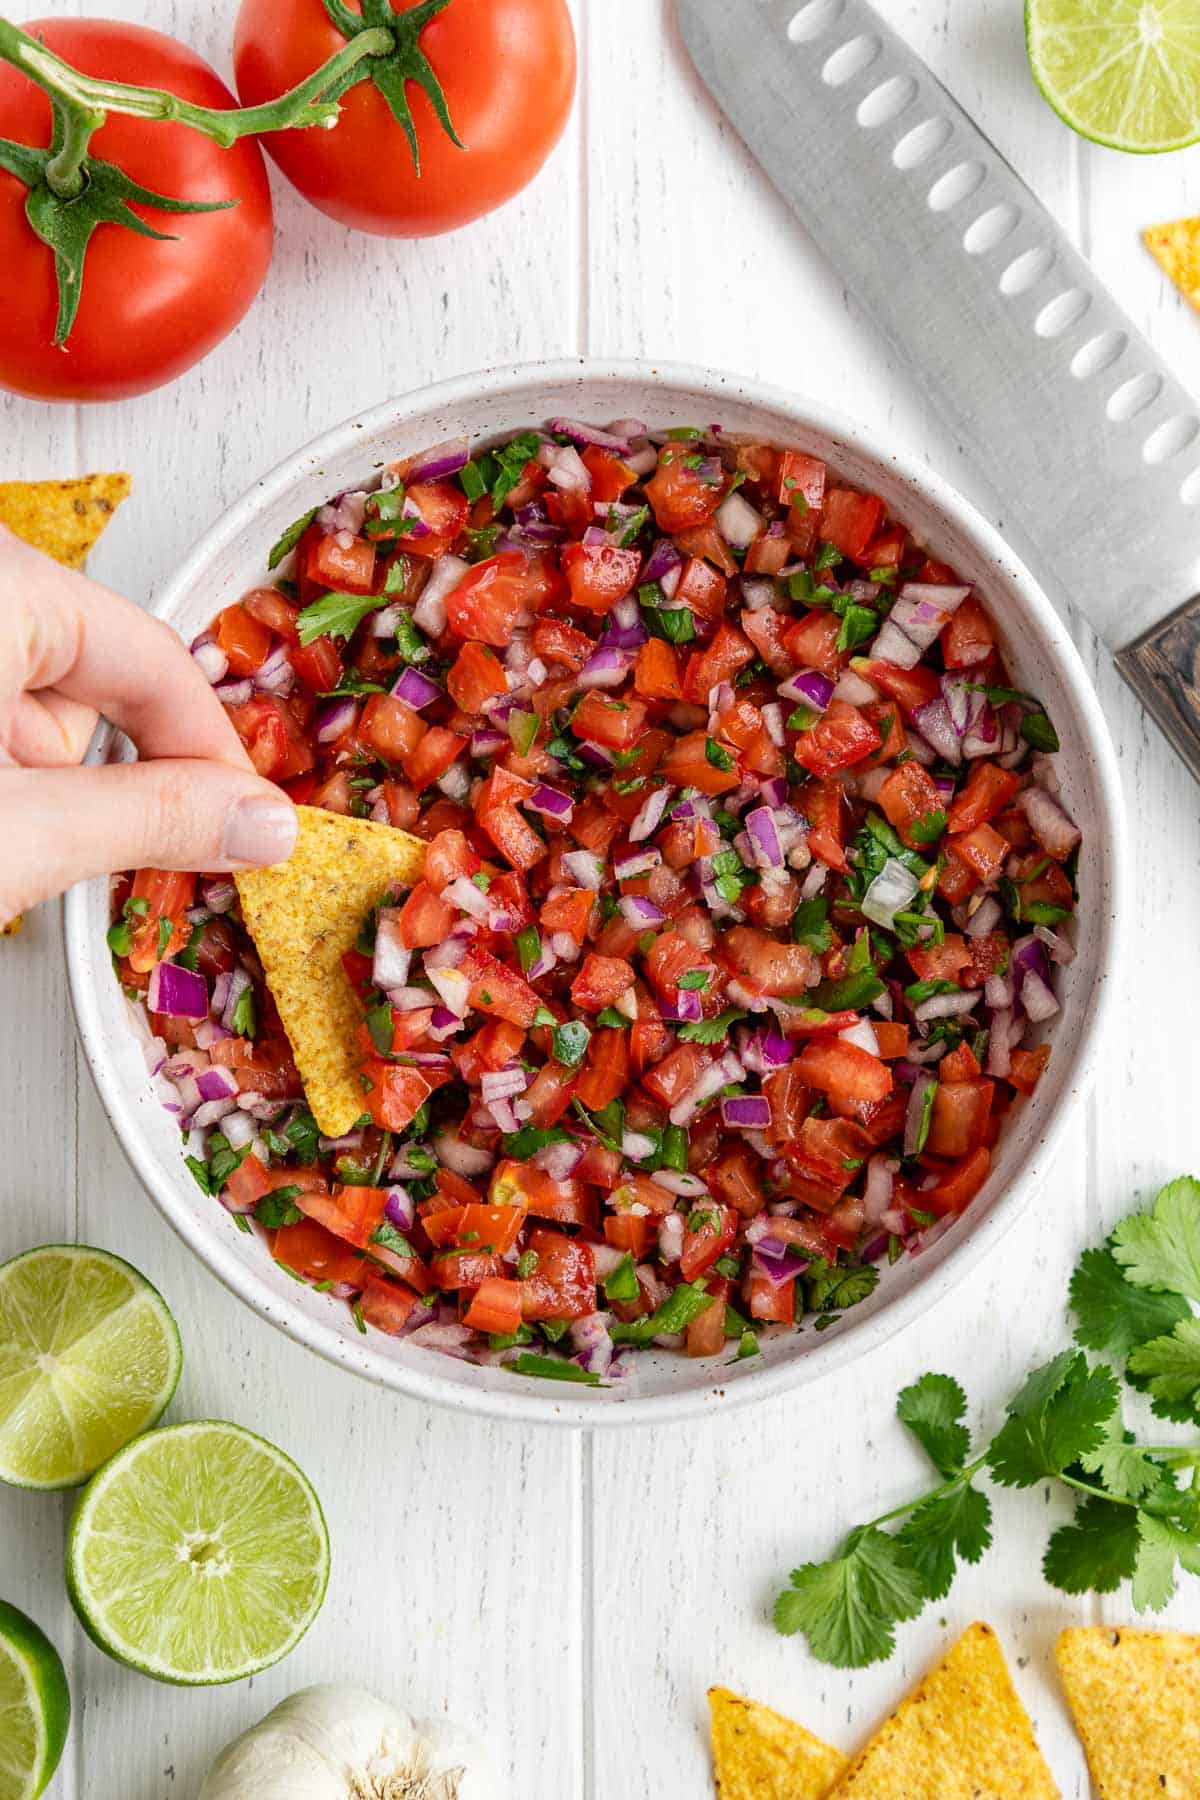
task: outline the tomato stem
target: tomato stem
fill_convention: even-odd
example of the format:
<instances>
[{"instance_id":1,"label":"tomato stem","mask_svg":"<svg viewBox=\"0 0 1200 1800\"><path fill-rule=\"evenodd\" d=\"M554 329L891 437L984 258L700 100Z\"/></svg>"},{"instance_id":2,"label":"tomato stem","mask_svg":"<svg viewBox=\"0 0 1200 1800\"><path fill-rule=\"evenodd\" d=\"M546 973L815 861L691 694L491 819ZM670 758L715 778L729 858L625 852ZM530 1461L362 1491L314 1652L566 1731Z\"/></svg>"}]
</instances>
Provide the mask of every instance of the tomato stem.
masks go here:
<instances>
[{"instance_id":1,"label":"tomato stem","mask_svg":"<svg viewBox=\"0 0 1200 1800\"><path fill-rule=\"evenodd\" d=\"M334 127L340 110L336 99L321 99L331 87L345 88L349 74L365 59L390 55L394 48L393 34L383 26L361 30L325 65L286 93L260 106L225 110L194 105L165 90L136 87L83 75L22 30L0 17L0 56L48 92L55 112L56 148L44 171L47 184L59 199L72 199L84 188L84 166L92 133L102 125L108 112L117 112L150 120L183 122L226 149L246 135L299 127Z\"/></svg>"}]
</instances>

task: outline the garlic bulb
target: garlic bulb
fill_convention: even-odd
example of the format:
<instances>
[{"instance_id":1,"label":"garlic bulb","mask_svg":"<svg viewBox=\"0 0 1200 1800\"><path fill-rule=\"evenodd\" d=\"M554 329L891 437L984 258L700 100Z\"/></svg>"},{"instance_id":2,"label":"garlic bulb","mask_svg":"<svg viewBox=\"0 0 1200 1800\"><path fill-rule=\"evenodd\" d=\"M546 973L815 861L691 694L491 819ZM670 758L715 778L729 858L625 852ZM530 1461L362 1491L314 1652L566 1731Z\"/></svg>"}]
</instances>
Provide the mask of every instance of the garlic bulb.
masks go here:
<instances>
[{"instance_id":1,"label":"garlic bulb","mask_svg":"<svg viewBox=\"0 0 1200 1800\"><path fill-rule=\"evenodd\" d=\"M416 1720L358 1688L329 1685L308 1688L288 1698L219 1754L202 1787L200 1800L503 1800L503 1792L488 1751L472 1733L443 1719Z\"/></svg>"}]
</instances>

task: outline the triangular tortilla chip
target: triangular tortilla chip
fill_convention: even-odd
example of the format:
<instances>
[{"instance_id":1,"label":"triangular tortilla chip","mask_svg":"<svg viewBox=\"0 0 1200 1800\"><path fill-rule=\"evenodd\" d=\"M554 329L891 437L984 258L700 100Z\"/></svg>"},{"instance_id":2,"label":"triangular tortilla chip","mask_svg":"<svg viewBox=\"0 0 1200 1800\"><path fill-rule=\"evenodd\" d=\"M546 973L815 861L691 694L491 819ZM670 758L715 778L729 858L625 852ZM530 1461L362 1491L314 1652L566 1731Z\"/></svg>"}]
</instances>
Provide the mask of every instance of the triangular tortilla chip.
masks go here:
<instances>
[{"instance_id":1,"label":"triangular tortilla chip","mask_svg":"<svg viewBox=\"0 0 1200 1800\"><path fill-rule=\"evenodd\" d=\"M709 1690L712 1753L719 1800L824 1800L848 1762L844 1756L801 1726L771 1709L717 1686Z\"/></svg>"},{"instance_id":2,"label":"triangular tortilla chip","mask_svg":"<svg viewBox=\"0 0 1200 1800\"><path fill-rule=\"evenodd\" d=\"M1172 1632L1098 1626L1063 1630L1055 1651L1061 1677L1100 1800L1193 1800L1200 1792L1200 1636Z\"/></svg>"},{"instance_id":3,"label":"triangular tortilla chip","mask_svg":"<svg viewBox=\"0 0 1200 1800\"><path fill-rule=\"evenodd\" d=\"M1151 253L1166 273L1194 307L1200 310L1200 217L1191 217L1147 228L1143 238Z\"/></svg>"},{"instance_id":4,"label":"triangular tortilla chip","mask_svg":"<svg viewBox=\"0 0 1200 1800\"><path fill-rule=\"evenodd\" d=\"M1059 1790L1034 1739L1031 1723L1012 1685L1002 1651L990 1626L974 1622L931 1673L913 1690L859 1754L829 1800L1058 1800Z\"/></svg>"},{"instance_id":5,"label":"triangular tortilla chip","mask_svg":"<svg viewBox=\"0 0 1200 1800\"><path fill-rule=\"evenodd\" d=\"M300 805L298 843L288 863L235 875L244 921L252 937L299 1070L308 1102L322 1134L336 1138L349 1132L365 1109L356 1032L365 1014L342 966L342 955L352 947L368 912L393 888L419 881L426 847L423 841L386 825Z\"/></svg>"},{"instance_id":6,"label":"triangular tortilla chip","mask_svg":"<svg viewBox=\"0 0 1200 1800\"><path fill-rule=\"evenodd\" d=\"M69 567L82 568L89 553L130 488L130 477L124 473L111 473L58 481L0 483L0 523L8 527L14 534Z\"/></svg>"}]
</instances>

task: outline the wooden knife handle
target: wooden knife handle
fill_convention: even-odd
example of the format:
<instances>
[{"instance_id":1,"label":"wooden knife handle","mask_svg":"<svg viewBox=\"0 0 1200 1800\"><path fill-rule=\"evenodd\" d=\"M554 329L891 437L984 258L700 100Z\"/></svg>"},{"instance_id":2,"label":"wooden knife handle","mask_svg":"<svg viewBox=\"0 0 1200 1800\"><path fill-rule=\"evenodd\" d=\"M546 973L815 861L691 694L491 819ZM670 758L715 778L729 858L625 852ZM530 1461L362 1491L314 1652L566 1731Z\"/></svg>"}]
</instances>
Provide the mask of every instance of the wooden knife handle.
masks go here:
<instances>
[{"instance_id":1,"label":"wooden knife handle","mask_svg":"<svg viewBox=\"0 0 1200 1800\"><path fill-rule=\"evenodd\" d=\"M1196 596L1115 656L1116 666L1196 778L1200 781L1200 596Z\"/></svg>"}]
</instances>

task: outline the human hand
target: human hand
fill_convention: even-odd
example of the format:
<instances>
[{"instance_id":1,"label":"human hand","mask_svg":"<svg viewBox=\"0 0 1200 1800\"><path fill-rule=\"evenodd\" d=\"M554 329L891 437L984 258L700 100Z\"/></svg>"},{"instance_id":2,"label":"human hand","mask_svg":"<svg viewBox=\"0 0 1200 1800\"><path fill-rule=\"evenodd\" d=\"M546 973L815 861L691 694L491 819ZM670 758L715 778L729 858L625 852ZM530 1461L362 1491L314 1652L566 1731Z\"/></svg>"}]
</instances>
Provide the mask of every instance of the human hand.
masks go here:
<instances>
[{"instance_id":1,"label":"human hand","mask_svg":"<svg viewBox=\"0 0 1200 1800\"><path fill-rule=\"evenodd\" d=\"M289 856L296 836L296 811L281 791L256 775L236 733L203 674L173 631L118 594L51 561L0 527L0 922L86 877L139 866L219 871L279 862ZM79 768L101 715L127 733L139 750L140 762Z\"/></svg>"}]
</instances>

